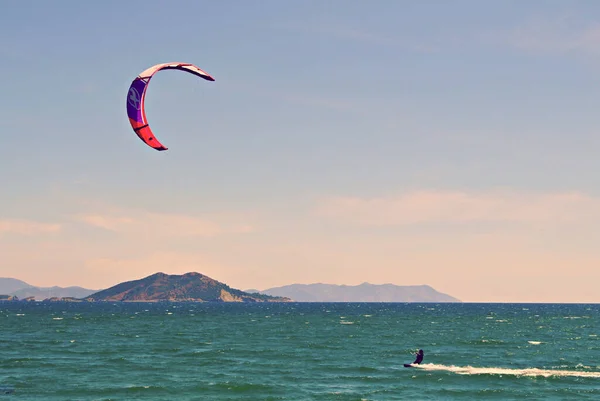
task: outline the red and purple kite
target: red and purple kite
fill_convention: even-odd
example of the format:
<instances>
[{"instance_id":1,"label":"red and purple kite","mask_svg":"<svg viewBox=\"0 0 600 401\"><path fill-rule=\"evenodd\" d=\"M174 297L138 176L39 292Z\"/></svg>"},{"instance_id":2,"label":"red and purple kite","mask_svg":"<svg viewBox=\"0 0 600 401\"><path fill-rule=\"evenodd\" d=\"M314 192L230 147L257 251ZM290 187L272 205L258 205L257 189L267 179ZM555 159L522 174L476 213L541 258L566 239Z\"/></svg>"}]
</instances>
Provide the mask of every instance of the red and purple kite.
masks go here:
<instances>
[{"instance_id":1,"label":"red and purple kite","mask_svg":"<svg viewBox=\"0 0 600 401\"><path fill-rule=\"evenodd\" d=\"M153 75L160 70L171 69L181 70L198 76L209 81L214 81L214 78L193 64L173 62L154 65L141 73L134 79L129 89L127 97L127 112L131 126L140 139L149 146L160 151L168 150L155 137L148 125L144 107L144 101L147 87Z\"/></svg>"}]
</instances>

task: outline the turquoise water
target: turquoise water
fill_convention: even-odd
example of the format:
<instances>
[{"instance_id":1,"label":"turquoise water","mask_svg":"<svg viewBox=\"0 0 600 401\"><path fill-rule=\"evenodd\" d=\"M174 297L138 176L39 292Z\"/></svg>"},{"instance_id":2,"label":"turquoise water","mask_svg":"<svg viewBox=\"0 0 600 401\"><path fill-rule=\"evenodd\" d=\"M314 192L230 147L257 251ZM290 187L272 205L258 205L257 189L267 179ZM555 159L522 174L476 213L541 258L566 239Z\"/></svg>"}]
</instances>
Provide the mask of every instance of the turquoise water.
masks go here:
<instances>
[{"instance_id":1,"label":"turquoise water","mask_svg":"<svg viewBox=\"0 0 600 401\"><path fill-rule=\"evenodd\" d=\"M600 400L600 305L320 303L225 304L181 303L12 303L0 303L0 387L14 387L13 395L0 395L0 399L45 400L404 400L508 400L525 398L529 400ZM412 353L419 347L425 350L424 364L417 368L404 368L402 364L413 361Z\"/></svg>"}]
</instances>

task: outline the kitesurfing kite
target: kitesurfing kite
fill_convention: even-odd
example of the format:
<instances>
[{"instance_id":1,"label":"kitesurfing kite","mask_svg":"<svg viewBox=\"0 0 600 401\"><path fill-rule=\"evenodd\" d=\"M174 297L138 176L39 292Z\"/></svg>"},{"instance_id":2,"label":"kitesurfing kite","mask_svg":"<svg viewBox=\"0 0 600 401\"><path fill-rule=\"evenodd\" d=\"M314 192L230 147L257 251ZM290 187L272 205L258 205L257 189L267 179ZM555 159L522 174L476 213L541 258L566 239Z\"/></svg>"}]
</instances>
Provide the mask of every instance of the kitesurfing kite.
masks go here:
<instances>
[{"instance_id":1,"label":"kitesurfing kite","mask_svg":"<svg viewBox=\"0 0 600 401\"><path fill-rule=\"evenodd\" d=\"M130 86L127 96L127 112L130 123L134 131L141 140L149 146L159 151L163 151L168 149L158 141L149 127L145 113L144 102L147 87L153 75L160 70L172 69L184 71L198 76L209 81L214 81L214 78L193 64L174 62L154 65L142 72L135 78Z\"/></svg>"}]
</instances>

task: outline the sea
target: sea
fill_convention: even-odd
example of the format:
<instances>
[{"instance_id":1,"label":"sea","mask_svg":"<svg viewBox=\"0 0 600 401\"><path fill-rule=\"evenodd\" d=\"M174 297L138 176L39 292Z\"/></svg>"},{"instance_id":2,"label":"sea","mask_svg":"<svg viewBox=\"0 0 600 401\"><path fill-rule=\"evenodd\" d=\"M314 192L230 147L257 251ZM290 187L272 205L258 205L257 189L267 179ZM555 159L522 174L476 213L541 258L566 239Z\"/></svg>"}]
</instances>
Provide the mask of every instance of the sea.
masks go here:
<instances>
[{"instance_id":1,"label":"sea","mask_svg":"<svg viewBox=\"0 0 600 401\"><path fill-rule=\"evenodd\" d=\"M600 400L600 304L364 303L144 303L2 302L0 306L0 387L6 394L0 394L0 400L205 400L543 400ZM418 348L424 350L424 362L416 367L403 367L404 363L411 363Z\"/></svg>"}]
</instances>

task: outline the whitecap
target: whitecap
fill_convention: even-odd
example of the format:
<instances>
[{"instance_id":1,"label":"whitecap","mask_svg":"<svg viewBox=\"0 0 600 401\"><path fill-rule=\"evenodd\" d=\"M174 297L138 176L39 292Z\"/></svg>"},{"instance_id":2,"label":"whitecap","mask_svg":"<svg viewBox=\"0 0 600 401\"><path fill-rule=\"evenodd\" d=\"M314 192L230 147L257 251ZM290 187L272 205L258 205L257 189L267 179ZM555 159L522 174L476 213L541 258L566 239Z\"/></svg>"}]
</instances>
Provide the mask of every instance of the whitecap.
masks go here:
<instances>
[{"instance_id":1,"label":"whitecap","mask_svg":"<svg viewBox=\"0 0 600 401\"><path fill-rule=\"evenodd\" d=\"M578 371L531 368L520 369L496 367L482 367L462 366L430 364L422 364L413 367L428 371L446 371L463 375L503 375L524 376L533 377L537 376L548 377L577 377L600 378L600 372Z\"/></svg>"}]
</instances>

